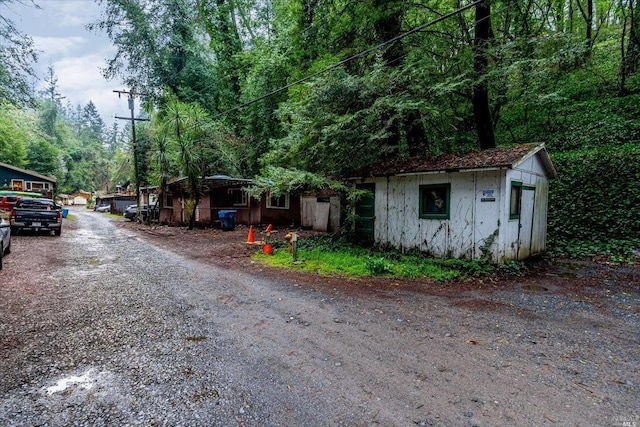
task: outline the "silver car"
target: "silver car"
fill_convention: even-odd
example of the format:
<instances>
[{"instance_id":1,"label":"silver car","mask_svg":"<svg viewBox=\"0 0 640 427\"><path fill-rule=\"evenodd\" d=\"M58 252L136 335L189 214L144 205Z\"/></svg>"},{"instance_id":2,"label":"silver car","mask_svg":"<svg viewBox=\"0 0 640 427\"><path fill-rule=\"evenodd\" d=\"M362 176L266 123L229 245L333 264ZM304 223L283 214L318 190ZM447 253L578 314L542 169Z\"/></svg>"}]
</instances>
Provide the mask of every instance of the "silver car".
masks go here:
<instances>
[{"instance_id":1,"label":"silver car","mask_svg":"<svg viewBox=\"0 0 640 427\"><path fill-rule=\"evenodd\" d=\"M0 271L3 266L3 258L5 254L9 254L11 250L11 230L10 223L3 219L0 219L0 235L1 239L0 246Z\"/></svg>"}]
</instances>

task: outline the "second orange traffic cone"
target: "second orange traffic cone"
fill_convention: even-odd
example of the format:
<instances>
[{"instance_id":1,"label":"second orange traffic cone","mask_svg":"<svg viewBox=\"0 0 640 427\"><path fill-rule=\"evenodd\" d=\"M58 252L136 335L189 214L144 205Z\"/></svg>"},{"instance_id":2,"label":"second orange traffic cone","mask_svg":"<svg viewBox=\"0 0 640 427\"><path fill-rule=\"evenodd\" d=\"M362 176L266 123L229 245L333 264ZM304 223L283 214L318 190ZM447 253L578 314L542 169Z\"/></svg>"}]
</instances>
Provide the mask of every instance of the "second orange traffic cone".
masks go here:
<instances>
[{"instance_id":1,"label":"second orange traffic cone","mask_svg":"<svg viewBox=\"0 0 640 427\"><path fill-rule=\"evenodd\" d=\"M254 243L255 241L253 226L251 225L249 229L247 243Z\"/></svg>"}]
</instances>

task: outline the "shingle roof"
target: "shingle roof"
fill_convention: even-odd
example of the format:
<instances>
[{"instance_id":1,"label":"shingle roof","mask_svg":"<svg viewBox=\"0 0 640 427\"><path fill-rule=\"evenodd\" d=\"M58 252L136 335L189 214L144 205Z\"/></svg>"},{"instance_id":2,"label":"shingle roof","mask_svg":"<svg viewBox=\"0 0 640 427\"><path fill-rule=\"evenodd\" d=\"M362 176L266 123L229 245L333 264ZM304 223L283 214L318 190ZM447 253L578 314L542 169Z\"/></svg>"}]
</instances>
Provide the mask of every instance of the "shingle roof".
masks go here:
<instances>
[{"instance_id":1,"label":"shingle roof","mask_svg":"<svg viewBox=\"0 0 640 427\"><path fill-rule=\"evenodd\" d=\"M541 159L550 177L556 177L557 174L543 145L529 144L521 144L523 145L506 146L474 152L459 154L430 155L410 158L394 158L367 168L360 172L359 177L374 176L385 176L414 173L429 172L450 172L464 170L506 168L512 168L519 162L532 155L541 154Z\"/></svg>"}]
</instances>

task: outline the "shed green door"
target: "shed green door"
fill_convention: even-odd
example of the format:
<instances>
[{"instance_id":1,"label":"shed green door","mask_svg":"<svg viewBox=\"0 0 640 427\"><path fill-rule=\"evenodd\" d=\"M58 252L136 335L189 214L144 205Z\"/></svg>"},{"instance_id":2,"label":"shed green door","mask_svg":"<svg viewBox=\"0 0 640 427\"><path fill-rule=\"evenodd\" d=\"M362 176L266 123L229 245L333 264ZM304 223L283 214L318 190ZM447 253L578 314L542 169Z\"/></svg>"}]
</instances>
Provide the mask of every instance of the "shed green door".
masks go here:
<instances>
[{"instance_id":1,"label":"shed green door","mask_svg":"<svg viewBox=\"0 0 640 427\"><path fill-rule=\"evenodd\" d=\"M374 240L375 205L375 184L357 184L356 187L359 190L366 190L371 193L361 198L356 204L355 212L356 216L355 229L355 236L358 241L364 243L372 243Z\"/></svg>"}]
</instances>

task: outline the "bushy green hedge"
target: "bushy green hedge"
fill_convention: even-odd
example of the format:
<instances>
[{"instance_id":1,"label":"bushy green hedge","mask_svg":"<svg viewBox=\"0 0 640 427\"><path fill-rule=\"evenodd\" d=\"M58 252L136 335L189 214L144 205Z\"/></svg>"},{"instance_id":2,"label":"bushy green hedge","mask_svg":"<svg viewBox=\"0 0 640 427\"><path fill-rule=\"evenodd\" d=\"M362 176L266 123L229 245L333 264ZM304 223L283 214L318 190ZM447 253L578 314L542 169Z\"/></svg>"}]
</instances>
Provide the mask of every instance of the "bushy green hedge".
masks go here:
<instances>
[{"instance_id":1,"label":"bushy green hedge","mask_svg":"<svg viewBox=\"0 0 640 427\"><path fill-rule=\"evenodd\" d=\"M599 253L606 254L620 250L640 249L640 144L628 144L621 146L612 146L589 150L573 151L554 154L552 158L560 177L551 183L549 202L549 250L581 256Z\"/></svg>"}]
</instances>

